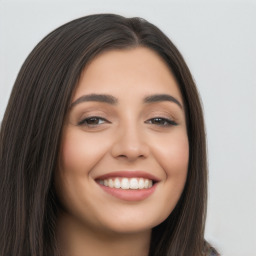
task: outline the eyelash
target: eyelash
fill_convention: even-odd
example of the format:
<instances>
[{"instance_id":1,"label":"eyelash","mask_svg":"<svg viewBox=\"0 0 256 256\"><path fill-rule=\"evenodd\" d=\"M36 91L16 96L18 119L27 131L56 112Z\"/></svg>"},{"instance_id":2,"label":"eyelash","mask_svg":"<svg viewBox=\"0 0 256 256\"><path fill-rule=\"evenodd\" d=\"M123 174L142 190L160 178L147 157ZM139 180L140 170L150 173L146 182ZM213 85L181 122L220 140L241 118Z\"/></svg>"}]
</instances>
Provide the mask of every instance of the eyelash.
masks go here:
<instances>
[{"instance_id":1,"label":"eyelash","mask_svg":"<svg viewBox=\"0 0 256 256\"><path fill-rule=\"evenodd\" d=\"M158 124L153 124L155 125L164 127L175 126L178 124L174 121L170 119L161 117L155 117L150 119L144 122L146 123L150 123L150 121L153 125L152 120L156 121L156 119L159 123L159 121L162 123Z\"/></svg>"},{"instance_id":2,"label":"eyelash","mask_svg":"<svg viewBox=\"0 0 256 256\"><path fill-rule=\"evenodd\" d=\"M100 123L94 124L88 124L88 121L93 120L93 121L98 120L96 121L103 120L104 123L112 123L110 122L104 118L96 116L91 116L93 117L89 117L82 120L77 124L81 126L84 125L90 127L90 126L94 127L98 125L100 125L103 123L98 124Z\"/></svg>"},{"instance_id":3,"label":"eyelash","mask_svg":"<svg viewBox=\"0 0 256 256\"><path fill-rule=\"evenodd\" d=\"M112 123L110 122L104 118L96 116L91 116L93 117L89 117L82 120L77 124L80 126L84 126L82 125L89 127L95 127L104 123ZM173 120L161 117L155 117L147 120L145 123L151 124L163 127L176 126L177 126L177 123L174 121ZM87 123L91 121L93 121L93 122L97 121L98 122L93 124L89 124ZM159 123L153 123L152 121L161 122ZM100 119L103 122L99 123Z\"/></svg>"}]
</instances>

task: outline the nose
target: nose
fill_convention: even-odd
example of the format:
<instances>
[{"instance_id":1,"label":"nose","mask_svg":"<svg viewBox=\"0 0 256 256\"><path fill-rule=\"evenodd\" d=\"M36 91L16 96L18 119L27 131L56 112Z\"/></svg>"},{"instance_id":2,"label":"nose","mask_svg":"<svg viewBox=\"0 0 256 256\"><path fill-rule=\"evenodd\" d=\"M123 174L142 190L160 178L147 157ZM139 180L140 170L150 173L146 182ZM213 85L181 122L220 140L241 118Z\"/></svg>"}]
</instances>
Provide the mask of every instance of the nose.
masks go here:
<instances>
[{"instance_id":1,"label":"nose","mask_svg":"<svg viewBox=\"0 0 256 256\"><path fill-rule=\"evenodd\" d=\"M113 144L111 152L113 157L117 158L126 159L126 160L131 162L140 159L146 158L149 154L149 148L145 136L143 136L143 132L137 127L129 125L130 126L127 125L126 127L120 128Z\"/></svg>"}]
</instances>

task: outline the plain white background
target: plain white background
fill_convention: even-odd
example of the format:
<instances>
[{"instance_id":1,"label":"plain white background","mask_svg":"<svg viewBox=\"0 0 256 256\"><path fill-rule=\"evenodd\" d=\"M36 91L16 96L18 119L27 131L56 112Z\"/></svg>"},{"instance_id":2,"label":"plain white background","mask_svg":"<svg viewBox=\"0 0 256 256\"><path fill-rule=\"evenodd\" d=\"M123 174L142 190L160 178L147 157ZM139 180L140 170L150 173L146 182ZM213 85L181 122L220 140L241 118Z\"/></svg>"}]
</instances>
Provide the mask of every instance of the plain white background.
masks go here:
<instances>
[{"instance_id":1,"label":"plain white background","mask_svg":"<svg viewBox=\"0 0 256 256\"><path fill-rule=\"evenodd\" d=\"M216 246L224 256L251 256L256 255L255 249L256 241L256 159L256 69L256 1L187 1L142 0L136 1L128 0L86 0L82 1L72 0L67 1L55 0L50 1L36 0L32 1L6 0L0 0L0 122L3 116L14 81L23 62L35 45L47 34L60 25L71 20L88 14L99 13L115 13L127 16L141 16L156 25L171 38L183 55L189 66L200 91L204 108L207 129L209 160L209 196L206 232L206 238Z\"/></svg>"}]
</instances>

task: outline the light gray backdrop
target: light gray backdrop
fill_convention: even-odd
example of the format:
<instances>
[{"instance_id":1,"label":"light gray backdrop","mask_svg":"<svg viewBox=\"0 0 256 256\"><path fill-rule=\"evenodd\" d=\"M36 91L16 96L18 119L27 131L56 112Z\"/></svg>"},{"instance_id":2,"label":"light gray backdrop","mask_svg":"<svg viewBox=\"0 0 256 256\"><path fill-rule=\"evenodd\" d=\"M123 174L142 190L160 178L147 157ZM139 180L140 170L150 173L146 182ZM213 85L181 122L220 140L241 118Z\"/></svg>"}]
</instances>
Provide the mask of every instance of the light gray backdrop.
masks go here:
<instances>
[{"instance_id":1,"label":"light gray backdrop","mask_svg":"<svg viewBox=\"0 0 256 256\"><path fill-rule=\"evenodd\" d=\"M202 97L206 121L208 140L209 162L209 203L206 230L206 238L218 248L224 256L251 256L256 255L255 249L256 241L256 185L256 88L256 6L255 1L212 1L208 0L202 1L126 0L86 0L82 1L74 0L65 1L57 0L48 1L38 0L31 1L7 0L0 0L0 122L3 115L13 83L24 60L35 45L47 34L60 25L73 19L92 13L111 12L127 16L139 16L145 18L156 25L168 35L181 51L191 70Z\"/></svg>"}]
</instances>

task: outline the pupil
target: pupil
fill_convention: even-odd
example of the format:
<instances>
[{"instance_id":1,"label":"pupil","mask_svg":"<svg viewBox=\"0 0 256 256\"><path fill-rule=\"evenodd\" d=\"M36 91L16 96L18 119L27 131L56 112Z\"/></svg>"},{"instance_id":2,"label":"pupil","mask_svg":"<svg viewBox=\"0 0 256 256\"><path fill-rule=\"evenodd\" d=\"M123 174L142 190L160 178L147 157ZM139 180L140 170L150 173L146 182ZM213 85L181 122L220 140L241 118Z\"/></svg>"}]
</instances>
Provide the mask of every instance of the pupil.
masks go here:
<instances>
[{"instance_id":1,"label":"pupil","mask_svg":"<svg viewBox=\"0 0 256 256\"><path fill-rule=\"evenodd\" d=\"M157 124L162 123L162 119L158 118L155 118L154 120L154 124L155 123Z\"/></svg>"},{"instance_id":2,"label":"pupil","mask_svg":"<svg viewBox=\"0 0 256 256\"><path fill-rule=\"evenodd\" d=\"M98 123L98 119L96 118L90 118L88 121L89 124L97 124Z\"/></svg>"}]
</instances>

